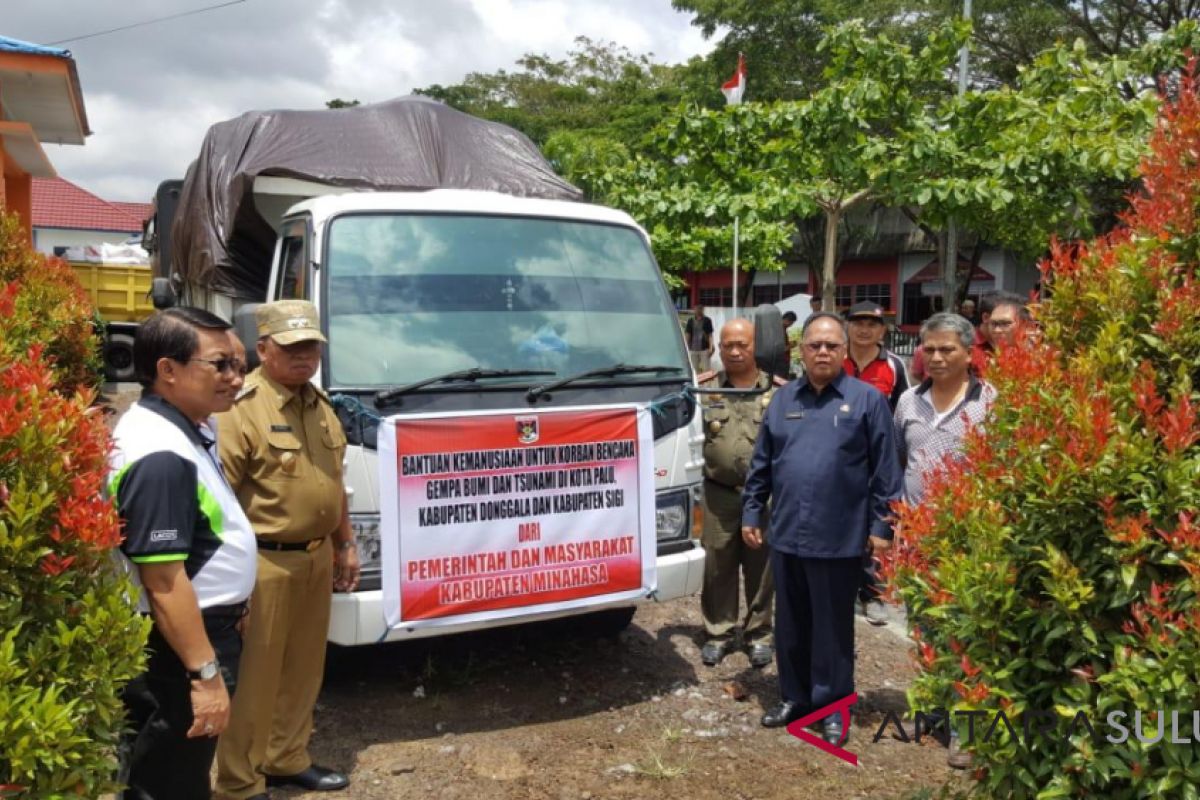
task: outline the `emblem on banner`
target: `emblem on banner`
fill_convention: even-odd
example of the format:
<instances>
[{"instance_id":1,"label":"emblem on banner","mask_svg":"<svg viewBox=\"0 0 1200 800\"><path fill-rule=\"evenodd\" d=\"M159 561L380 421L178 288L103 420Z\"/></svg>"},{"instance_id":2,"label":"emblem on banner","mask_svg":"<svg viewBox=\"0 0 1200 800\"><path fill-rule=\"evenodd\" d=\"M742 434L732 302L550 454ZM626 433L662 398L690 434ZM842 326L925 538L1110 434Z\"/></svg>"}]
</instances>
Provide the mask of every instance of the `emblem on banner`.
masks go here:
<instances>
[{"instance_id":1,"label":"emblem on banner","mask_svg":"<svg viewBox=\"0 0 1200 800\"><path fill-rule=\"evenodd\" d=\"M523 444L531 444L539 440L539 426L537 416L531 417L516 417L516 426L518 441Z\"/></svg>"}]
</instances>

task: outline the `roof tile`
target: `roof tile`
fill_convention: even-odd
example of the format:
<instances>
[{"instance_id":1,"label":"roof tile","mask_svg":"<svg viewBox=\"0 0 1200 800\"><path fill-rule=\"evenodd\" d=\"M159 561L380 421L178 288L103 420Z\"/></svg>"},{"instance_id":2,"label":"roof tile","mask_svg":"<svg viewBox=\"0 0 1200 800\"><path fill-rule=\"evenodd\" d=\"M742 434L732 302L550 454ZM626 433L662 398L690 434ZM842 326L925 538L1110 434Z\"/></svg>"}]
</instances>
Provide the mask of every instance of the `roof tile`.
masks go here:
<instances>
[{"instance_id":1,"label":"roof tile","mask_svg":"<svg viewBox=\"0 0 1200 800\"><path fill-rule=\"evenodd\" d=\"M149 215L150 204L115 202L105 201L76 185L62 178L32 178L32 227L56 228L140 233L142 229L142 220Z\"/></svg>"}]
</instances>

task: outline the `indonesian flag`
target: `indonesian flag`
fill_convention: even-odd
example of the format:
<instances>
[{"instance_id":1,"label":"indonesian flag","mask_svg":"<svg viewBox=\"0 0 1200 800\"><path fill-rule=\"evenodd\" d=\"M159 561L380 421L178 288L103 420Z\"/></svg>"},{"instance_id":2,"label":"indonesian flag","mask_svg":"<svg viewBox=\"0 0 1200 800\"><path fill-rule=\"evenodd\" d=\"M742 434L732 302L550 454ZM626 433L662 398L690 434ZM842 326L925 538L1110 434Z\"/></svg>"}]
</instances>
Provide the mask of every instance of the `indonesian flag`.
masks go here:
<instances>
[{"instance_id":1,"label":"indonesian flag","mask_svg":"<svg viewBox=\"0 0 1200 800\"><path fill-rule=\"evenodd\" d=\"M737 68L734 76L728 81L723 84L721 90L727 101L727 105L736 105L741 103L746 84L746 71L744 55L739 53Z\"/></svg>"}]
</instances>

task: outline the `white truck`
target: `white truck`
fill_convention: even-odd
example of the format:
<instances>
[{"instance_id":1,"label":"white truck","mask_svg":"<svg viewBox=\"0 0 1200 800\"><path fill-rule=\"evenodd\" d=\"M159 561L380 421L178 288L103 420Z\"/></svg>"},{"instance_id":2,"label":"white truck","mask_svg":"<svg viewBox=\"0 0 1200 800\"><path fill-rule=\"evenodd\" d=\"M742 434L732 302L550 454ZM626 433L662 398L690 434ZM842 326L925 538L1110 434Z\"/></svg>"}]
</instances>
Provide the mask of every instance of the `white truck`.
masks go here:
<instances>
[{"instance_id":1,"label":"white truck","mask_svg":"<svg viewBox=\"0 0 1200 800\"><path fill-rule=\"evenodd\" d=\"M704 555L699 544L702 430L689 388L694 381L675 313L644 232L628 215L616 210L567 200L520 197L499 191L433 188L413 191L370 191L302 178L259 174L248 177L243 197L276 234L271 263L234 265L243 276L265 272L265 292L235 292L186 265L168 263L160 250L156 267L185 303L205 307L233 321L253 354L252 314L255 303L282 298L306 298L317 305L328 342L317 382L337 401L349 441L345 478L363 571L358 591L335 596L328 640L341 645L358 645L578 614L610 631L625 627L634 615L628 600L567 610L533 606L505 619L428 627L386 625L381 587L380 492L376 435L380 416L437 412L522 411L630 404L653 407L653 481L657 546L656 585L643 600L663 601L695 594L701 586ZM169 218L155 218L147 237L151 247L173 227ZM173 254L194 252L196 243L182 241L176 220ZM183 184L180 216L188 211L189 186ZM159 191L179 193L178 182Z\"/></svg>"}]
</instances>

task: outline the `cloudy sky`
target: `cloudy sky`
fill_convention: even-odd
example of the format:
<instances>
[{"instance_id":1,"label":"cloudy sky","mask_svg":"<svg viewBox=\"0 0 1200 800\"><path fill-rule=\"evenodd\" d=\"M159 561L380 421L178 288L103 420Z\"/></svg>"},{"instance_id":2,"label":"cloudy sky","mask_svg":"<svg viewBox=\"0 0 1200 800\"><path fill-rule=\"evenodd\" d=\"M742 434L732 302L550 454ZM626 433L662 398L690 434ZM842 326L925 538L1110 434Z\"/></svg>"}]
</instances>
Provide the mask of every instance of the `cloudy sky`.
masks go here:
<instances>
[{"instance_id":1,"label":"cloudy sky","mask_svg":"<svg viewBox=\"0 0 1200 800\"><path fill-rule=\"evenodd\" d=\"M459 82L469 73L509 68L526 51L563 56L577 35L619 43L635 53L653 53L658 61L675 63L712 47L667 0L283 0L236 0L229 6L129 30L63 43L76 59L92 134L83 147L45 145L59 174L106 199L148 202L159 180L180 176L197 153L207 126L255 108L320 108L333 97L373 102L407 94L414 88ZM44 45L232 0L4 0L0 35Z\"/></svg>"}]
</instances>

